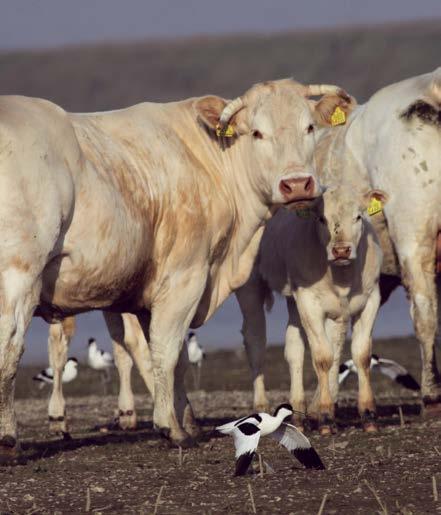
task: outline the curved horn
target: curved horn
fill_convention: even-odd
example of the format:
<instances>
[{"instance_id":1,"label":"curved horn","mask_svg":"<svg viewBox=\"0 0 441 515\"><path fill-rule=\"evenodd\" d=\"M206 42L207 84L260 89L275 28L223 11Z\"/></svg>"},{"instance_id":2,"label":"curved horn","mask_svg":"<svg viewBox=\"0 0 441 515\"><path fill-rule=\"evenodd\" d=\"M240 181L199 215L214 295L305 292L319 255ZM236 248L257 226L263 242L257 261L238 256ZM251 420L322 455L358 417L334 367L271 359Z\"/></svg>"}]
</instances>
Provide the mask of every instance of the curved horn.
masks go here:
<instances>
[{"instance_id":1,"label":"curved horn","mask_svg":"<svg viewBox=\"0 0 441 515\"><path fill-rule=\"evenodd\" d=\"M350 97L346 91L339 86L323 84L315 84L311 85L305 86L305 96L319 96L327 94L333 94L338 96L342 98L347 101L350 101Z\"/></svg>"},{"instance_id":2,"label":"curved horn","mask_svg":"<svg viewBox=\"0 0 441 515\"><path fill-rule=\"evenodd\" d=\"M237 97L237 98L229 102L224 108L220 116L219 120L221 125L225 125L229 122L233 115L241 109L245 105L241 97Z\"/></svg>"}]
</instances>

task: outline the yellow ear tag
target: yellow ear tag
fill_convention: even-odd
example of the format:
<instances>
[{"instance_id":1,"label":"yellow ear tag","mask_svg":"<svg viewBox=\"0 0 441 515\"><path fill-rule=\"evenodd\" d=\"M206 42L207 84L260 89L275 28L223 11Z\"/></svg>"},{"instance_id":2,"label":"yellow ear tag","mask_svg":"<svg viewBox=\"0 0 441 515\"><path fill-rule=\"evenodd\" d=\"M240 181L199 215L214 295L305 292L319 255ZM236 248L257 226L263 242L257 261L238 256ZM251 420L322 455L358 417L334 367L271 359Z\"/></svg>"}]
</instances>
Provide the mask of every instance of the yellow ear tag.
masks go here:
<instances>
[{"instance_id":1,"label":"yellow ear tag","mask_svg":"<svg viewBox=\"0 0 441 515\"><path fill-rule=\"evenodd\" d=\"M379 200L375 198L371 198L370 202L368 206L367 211L368 215L371 216L377 213L382 211L382 202Z\"/></svg>"},{"instance_id":2,"label":"yellow ear tag","mask_svg":"<svg viewBox=\"0 0 441 515\"><path fill-rule=\"evenodd\" d=\"M346 114L338 105L331 116L331 125L333 126L342 125L346 123Z\"/></svg>"},{"instance_id":3,"label":"yellow ear tag","mask_svg":"<svg viewBox=\"0 0 441 515\"><path fill-rule=\"evenodd\" d=\"M222 128L219 123L216 127L216 135L219 137L225 137L229 138L234 136L235 132L233 126L229 124Z\"/></svg>"},{"instance_id":4,"label":"yellow ear tag","mask_svg":"<svg viewBox=\"0 0 441 515\"><path fill-rule=\"evenodd\" d=\"M295 211L298 217L305 219L309 218L311 215L311 210L307 208L302 208L304 209L299 209Z\"/></svg>"}]
</instances>

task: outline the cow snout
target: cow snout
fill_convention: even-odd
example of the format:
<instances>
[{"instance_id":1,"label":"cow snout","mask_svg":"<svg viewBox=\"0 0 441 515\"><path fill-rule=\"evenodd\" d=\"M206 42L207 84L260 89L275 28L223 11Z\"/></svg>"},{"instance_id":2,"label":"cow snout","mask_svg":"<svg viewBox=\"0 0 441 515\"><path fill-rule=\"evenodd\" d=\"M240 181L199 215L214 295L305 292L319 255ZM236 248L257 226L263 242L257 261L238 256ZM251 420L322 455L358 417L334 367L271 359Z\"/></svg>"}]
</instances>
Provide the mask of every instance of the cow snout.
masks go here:
<instances>
[{"instance_id":1,"label":"cow snout","mask_svg":"<svg viewBox=\"0 0 441 515\"><path fill-rule=\"evenodd\" d=\"M287 203L305 200L309 200L314 198L315 186L315 182L313 176L306 176L308 177L294 178L284 179L280 181L279 189L282 194L285 201Z\"/></svg>"},{"instance_id":2,"label":"cow snout","mask_svg":"<svg viewBox=\"0 0 441 515\"><path fill-rule=\"evenodd\" d=\"M332 253L335 259L349 259L351 254L351 247L349 246L334 246L332 249Z\"/></svg>"}]
</instances>

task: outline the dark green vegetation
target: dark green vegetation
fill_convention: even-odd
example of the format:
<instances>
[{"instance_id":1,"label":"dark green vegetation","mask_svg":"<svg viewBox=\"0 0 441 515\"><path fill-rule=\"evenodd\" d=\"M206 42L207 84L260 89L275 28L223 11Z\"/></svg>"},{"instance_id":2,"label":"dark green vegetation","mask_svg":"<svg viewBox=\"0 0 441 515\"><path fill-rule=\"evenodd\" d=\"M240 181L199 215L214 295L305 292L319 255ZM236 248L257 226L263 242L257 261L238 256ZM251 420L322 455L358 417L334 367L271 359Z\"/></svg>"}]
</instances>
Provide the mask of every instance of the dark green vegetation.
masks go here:
<instances>
[{"instance_id":1,"label":"dark green vegetation","mask_svg":"<svg viewBox=\"0 0 441 515\"><path fill-rule=\"evenodd\" d=\"M380 87L405 78L430 71L441 65L441 23L437 20L433 22L407 24L374 28L338 29L323 31L269 35L236 35L212 38L197 38L164 42L144 42L122 45L102 45L33 52L17 52L0 54L0 94L22 94L47 98L69 110L86 111L118 108L146 100L165 101L212 93L231 97L244 92L253 82L291 76L302 82L336 83L341 85L363 102Z\"/></svg>"}]
</instances>

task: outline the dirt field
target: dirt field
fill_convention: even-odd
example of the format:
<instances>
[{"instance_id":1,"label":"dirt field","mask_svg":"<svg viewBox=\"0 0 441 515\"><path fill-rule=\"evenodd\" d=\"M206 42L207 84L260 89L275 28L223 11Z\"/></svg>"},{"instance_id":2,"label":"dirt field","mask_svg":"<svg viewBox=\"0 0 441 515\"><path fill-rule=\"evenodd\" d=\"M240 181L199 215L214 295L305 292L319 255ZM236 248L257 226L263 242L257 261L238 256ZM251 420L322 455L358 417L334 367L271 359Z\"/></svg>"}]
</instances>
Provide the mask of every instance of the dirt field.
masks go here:
<instances>
[{"instance_id":1,"label":"dirt field","mask_svg":"<svg viewBox=\"0 0 441 515\"><path fill-rule=\"evenodd\" d=\"M102 432L98 429L110 422L116 407L116 384L111 385L109 396L87 395L101 388L98 378L84 368L75 384L66 385L72 441L59 441L46 434L47 391L30 392L32 369L20 370L17 407L23 450L22 464L0 468L0 513L79 513L88 511L98 513L254 513L274 513L317 514L325 494L324 513L352 514L357 513L441 513L441 418L422 419L417 396L388 382L386 378L374 377L379 413L380 433L373 435L366 435L359 429L355 407L356 383L352 378L342 391L338 419L339 433L333 437L321 437L314 433L309 435L327 467L326 471L306 471L286 452L271 441L263 440L261 448L265 472L262 478L258 473L241 478L233 478L234 454L231 438L211 434L215 425L251 412L250 378L243 354L239 352L219 352L208 355L203 372L202 390L190 393L191 400L204 429L204 436L198 448L182 451L182 455L154 433L151 423L152 404L145 394L137 394L138 412L142 420L139 431L127 433L116 431ZM268 372L272 406L287 400L288 378L281 348L271 348L268 354ZM419 358L416 344L405 339L375 345L376 353L399 360L418 376ZM401 428L397 405L402 405L405 423ZM435 500L433 478L438 481L440 501ZM308 365L307 388L313 388L313 376ZM136 390L143 391L137 381Z\"/></svg>"}]
</instances>

